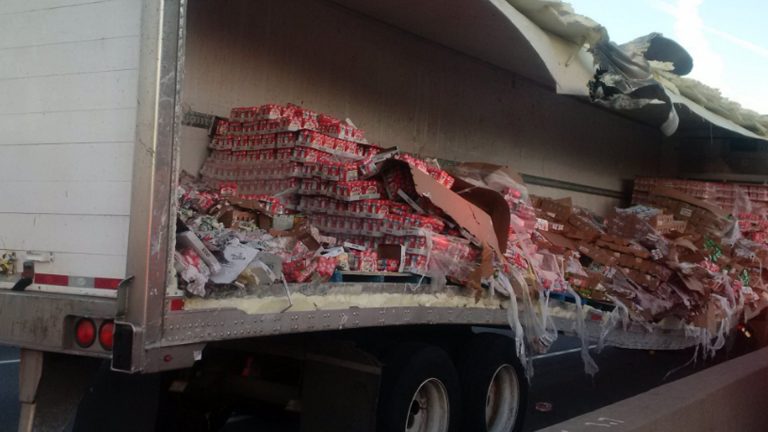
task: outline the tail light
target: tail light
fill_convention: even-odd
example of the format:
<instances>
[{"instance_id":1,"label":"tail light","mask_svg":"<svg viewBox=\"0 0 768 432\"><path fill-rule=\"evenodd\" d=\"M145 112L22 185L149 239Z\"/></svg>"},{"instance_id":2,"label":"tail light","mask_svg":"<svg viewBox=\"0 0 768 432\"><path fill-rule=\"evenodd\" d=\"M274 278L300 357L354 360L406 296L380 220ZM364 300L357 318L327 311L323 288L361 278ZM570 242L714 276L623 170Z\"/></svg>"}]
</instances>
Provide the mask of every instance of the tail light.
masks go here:
<instances>
[{"instance_id":1,"label":"tail light","mask_svg":"<svg viewBox=\"0 0 768 432\"><path fill-rule=\"evenodd\" d=\"M99 329L99 341L101 346L106 350L111 351L113 346L114 326L114 321L106 321L102 323Z\"/></svg>"},{"instance_id":2,"label":"tail light","mask_svg":"<svg viewBox=\"0 0 768 432\"><path fill-rule=\"evenodd\" d=\"M97 333L96 327L92 319L82 318L75 323L75 341L80 347L85 348L92 346L95 341Z\"/></svg>"},{"instance_id":3,"label":"tail light","mask_svg":"<svg viewBox=\"0 0 768 432\"><path fill-rule=\"evenodd\" d=\"M107 319L84 317L71 317L71 335L70 343L76 347L85 349L96 352L101 351L112 351L113 348L115 327L113 319ZM99 343L96 344L97 339Z\"/></svg>"}]
</instances>

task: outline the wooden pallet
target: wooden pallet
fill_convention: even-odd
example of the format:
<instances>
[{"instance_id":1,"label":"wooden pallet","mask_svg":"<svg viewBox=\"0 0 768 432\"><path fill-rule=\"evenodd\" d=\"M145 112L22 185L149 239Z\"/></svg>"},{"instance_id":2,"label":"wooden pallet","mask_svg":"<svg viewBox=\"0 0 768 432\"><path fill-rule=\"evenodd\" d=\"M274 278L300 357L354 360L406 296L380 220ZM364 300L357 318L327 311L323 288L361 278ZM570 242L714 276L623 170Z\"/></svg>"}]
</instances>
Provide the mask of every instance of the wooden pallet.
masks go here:
<instances>
[{"instance_id":1,"label":"wooden pallet","mask_svg":"<svg viewBox=\"0 0 768 432\"><path fill-rule=\"evenodd\" d=\"M330 280L333 282L354 282L377 283L417 283L430 284L430 278L410 273L388 272L371 272L349 271L336 271Z\"/></svg>"}]
</instances>

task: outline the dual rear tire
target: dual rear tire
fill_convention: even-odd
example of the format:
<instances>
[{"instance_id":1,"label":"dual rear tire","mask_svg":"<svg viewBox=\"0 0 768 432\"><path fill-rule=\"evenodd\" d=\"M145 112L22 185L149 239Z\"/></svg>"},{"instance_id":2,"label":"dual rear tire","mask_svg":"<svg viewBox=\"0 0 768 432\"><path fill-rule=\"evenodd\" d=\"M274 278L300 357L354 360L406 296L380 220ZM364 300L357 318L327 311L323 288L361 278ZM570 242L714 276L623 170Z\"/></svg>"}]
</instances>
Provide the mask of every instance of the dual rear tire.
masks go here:
<instances>
[{"instance_id":1,"label":"dual rear tire","mask_svg":"<svg viewBox=\"0 0 768 432\"><path fill-rule=\"evenodd\" d=\"M385 432L453 432L458 430L455 420L459 413L460 399L460 381L451 359L445 351L437 347L419 343L406 343L395 348L385 357L378 411L378 431Z\"/></svg>"},{"instance_id":2,"label":"dual rear tire","mask_svg":"<svg viewBox=\"0 0 768 432\"><path fill-rule=\"evenodd\" d=\"M462 382L463 431L500 432L519 432L522 428L527 400L528 383L522 365L515 355L514 341L510 338L488 333L475 335L465 348L462 356L458 363Z\"/></svg>"},{"instance_id":3,"label":"dual rear tire","mask_svg":"<svg viewBox=\"0 0 768 432\"><path fill-rule=\"evenodd\" d=\"M522 367L514 354L514 347L511 339L493 334L475 335L455 356L455 361L441 348L421 343L408 343L399 345L385 357L378 411L378 430L382 432L517 432L521 429L526 401L527 386Z\"/></svg>"}]
</instances>

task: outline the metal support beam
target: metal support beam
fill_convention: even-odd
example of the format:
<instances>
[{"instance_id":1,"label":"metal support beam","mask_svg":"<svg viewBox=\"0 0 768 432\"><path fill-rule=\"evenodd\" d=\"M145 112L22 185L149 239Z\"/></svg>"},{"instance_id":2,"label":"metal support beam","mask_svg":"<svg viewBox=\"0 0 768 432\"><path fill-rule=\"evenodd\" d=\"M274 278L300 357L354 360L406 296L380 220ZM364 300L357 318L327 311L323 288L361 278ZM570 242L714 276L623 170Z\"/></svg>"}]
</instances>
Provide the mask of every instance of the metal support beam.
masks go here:
<instances>
[{"instance_id":1,"label":"metal support beam","mask_svg":"<svg viewBox=\"0 0 768 432\"><path fill-rule=\"evenodd\" d=\"M589 194L625 200L630 198L631 193L627 191L620 191L603 188L581 184L559 180L527 174L520 174L526 184L535 185Z\"/></svg>"}]
</instances>

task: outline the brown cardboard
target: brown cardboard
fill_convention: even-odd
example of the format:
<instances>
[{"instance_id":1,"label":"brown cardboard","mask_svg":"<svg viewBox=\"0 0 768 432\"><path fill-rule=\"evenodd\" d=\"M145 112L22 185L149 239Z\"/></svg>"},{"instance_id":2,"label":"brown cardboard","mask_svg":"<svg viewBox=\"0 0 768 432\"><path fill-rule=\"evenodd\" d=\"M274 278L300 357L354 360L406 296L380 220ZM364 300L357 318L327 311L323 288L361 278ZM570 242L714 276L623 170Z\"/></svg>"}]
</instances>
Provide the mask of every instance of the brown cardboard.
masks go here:
<instances>
[{"instance_id":1,"label":"brown cardboard","mask_svg":"<svg viewBox=\"0 0 768 432\"><path fill-rule=\"evenodd\" d=\"M569 217L568 221L569 225L579 231L583 237L592 240L596 239L602 232L601 228L596 225L589 217L580 214L572 213Z\"/></svg>"},{"instance_id":2,"label":"brown cardboard","mask_svg":"<svg viewBox=\"0 0 768 432\"><path fill-rule=\"evenodd\" d=\"M487 185L494 182L494 177L499 176L500 179L507 177L519 185L524 185L524 182L519 173L509 167L481 162L459 162L444 168L455 177L469 179L473 179L476 181L480 181Z\"/></svg>"},{"instance_id":3,"label":"brown cardboard","mask_svg":"<svg viewBox=\"0 0 768 432\"><path fill-rule=\"evenodd\" d=\"M600 240L606 243L610 243L615 245L626 246L630 246L632 243L632 241L628 239L623 237L619 237L605 233L600 235Z\"/></svg>"},{"instance_id":4,"label":"brown cardboard","mask_svg":"<svg viewBox=\"0 0 768 432\"><path fill-rule=\"evenodd\" d=\"M257 215L253 212L236 208L231 208L227 210L218 218L219 222L223 223L225 227L230 228L236 228L240 222L250 222L255 221Z\"/></svg>"},{"instance_id":5,"label":"brown cardboard","mask_svg":"<svg viewBox=\"0 0 768 432\"><path fill-rule=\"evenodd\" d=\"M459 177L455 177L455 182L451 189L463 198L472 203L490 215L493 223L493 228L498 240L499 247L502 253L506 252L507 240L510 223L510 214L508 205L505 199L500 193L490 189L473 185Z\"/></svg>"},{"instance_id":6,"label":"brown cardboard","mask_svg":"<svg viewBox=\"0 0 768 432\"><path fill-rule=\"evenodd\" d=\"M625 267L620 269L627 277L639 285L646 288L650 290L655 290L660 286L661 282L659 279L653 276L639 271L635 269Z\"/></svg>"},{"instance_id":7,"label":"brown cardboard","mask_svg":"<svg viewBox=\"0 0 768 432\"><path fill-rule=\"evenodd\" d=\"M258 213L255 219L259 228L266 230L274 229L282 231L292 230L294 223L294 215L271 215L263 204L257 200L249 200L237 198L230 199L230 203L234 206L254 212Z\"/></svg>"},{"instance_id":8,"label":"brown cardboard","mask_svg":"<svg viewBox=\"0 0 768 432\"><path fill-rule=\"evenodd\" d=\"M603 249L593 244L590 244L586 242L580 242L578 245L578 251L587 256L599 264L607 266L614 266L618 261L618 257L614 255L612 251L605 249Z\"/></svg>"},{"instance_id":9,"label":"brown cardboard","mask_svg":"<svg viewBox=\"0 0 768 432\"><path fill-rule=\"evenodd\" d=\"M556 222L551 222L545 218L537 217L537 222L536 229L540 231L547 231L561 234L565 234L567 229L566 225L562 223ZM536 210L537 213L542 211L540 210Z\"/></svg>"},{"instance_id":10,"label":"brown cardboard","mask_svg":"<svg viewBox=\"0 0 768 432\"><path fill-rule=\"evenodd\" d=\"M310 251L316 251L322 246L320 241L316 238L311 229L306 223L302 223L289 230L282 230L272 229L269 231L272 236L277 237L294 237L298 241L302 242Z\"/></svg>"},{"instance_id":11,"label":"brown cardboard","mask_svg":"<svg viewBox=\"0 0 768 432\"><path fill-rule=\"evenodd\" d=\"M673 221L665 223L660 224L655 227L657 231L663 234L668 234L674 231L681 233L684 233L687 227L687 221L681 221L673 220Z\"/></svg>"},{"instance_id":12,"label":"brown cardboard","mask_svg":"<svg viewBox=\"0 0 768 432\"><path fill-rule=\"evenodd\" d=\"M606 227L610 235L614 238L620 238L636 240L645 239L650 234L654 234L654 229L644 220L636 215L629 213L620 213L613 210L606 219Z\"/></svg>"},{"instance_id":13,"label":"brown cardboard","mask_svg":"<svg viewBox=\"0 0 768 432\"><path fill-rule=\"evenodd\" d=\"M480 281L484 278L490 276L494 271L492 263L493 263L493 252L490 246L484 243L481 253L481 260L479 266L470 273L468 283L467 281L467 286L475 291L475 297L478 302L482 295L483 291Z\"/></svg>"},{"instance_id":14,"label":"brown cardboard","mask_svg":"<svg viewBox=\"0 0 768 432\"><path fill-rule=\"evenodd\" d=\"M587 275L568 274L566 276L571 283L576 289L583 290L593 290L604 280L604 276L600 273L596 272L587 271Z\"/></svg>"},{"instance_id":15,"label":"brown cardboard","mask_svg":"<svg viewBox=\"0 0 768 432\"><path fill-rule=\"evenodd\" d=\"M698 263L706 259L706 255L702 252L698 250L692 250L685 248L675 248L674 252L670 253L670 258L675 257L677 262L681 262Z\"/></svg>"},{"instance_id":16,"label":"brown cardboard","mask_svg":"<svg viewBox=\"0 0 768 432\"><path fill-rule=\"evenodd\" d=\"M263 213L259 213L257 219L257 226L262 229L267 230L273 229L272 224L272 219L267 215ZM273 228L276 229L278 228ZM283 231L285 230L280 230Z\"/></svg>"},{"instance_id":17,"label":"brown cardboard","mask_svg":"<svg viewBox=\"0 0 768 432\"><path fill-rule=\"evenodd\" d=\"M268 213L265 206L257 200L249 200L237 198L232 198L229 200L232 205L245 209L256 211L262 213Z\"/></svg>"},{"instance_id":18,"label":"brown cardboard","mask_svg":"<svg viewBox=\"0 0 768 432\"><path fill-rule=\"evenodd\" d=\"M575 240L582 240L591 242L597 237L594 233L587 231L580 230L572 225L565 225L564 229L563 234L568 237Z\"/></svg>"},{"instance_id":19,"label":"brown cardboard","mask_svg":"<svg viewBox=\"0 0 768 432\"><path fill-rule=\"evenodd\" d=\"M578 250L578 243L562 235L553 232L541 231L540 234L551 243L556 247L563 248L569 250Z\"/></svg>"},{"instance_id":20,"label":"brown cardboard","mask_svg":"<svg viewBox=\"0 0 768 432\"><path fill-rule=\"evenodd\" d=\"M664 213L653 216L649 220L650 224L655 227L660 227L670 223L674 222L674 216L670 214L662 214Z\"/></svg>"},{"instance_id":21,"label":"brown cardboard","mask_svg":"<svg viewBox=\"0 0 768 432\"><path fill-rule=\"evenodd\" d=\"M401 163L409 168L418 194L426 198L450 216L458 224L469 232L482 244L487 244L496 254L502 255L499 238L496 233L493 222L490 215L458 194L439 183L428 174L403 162L395 161L388 161L392 163ZM503 236L505 244L508 231Z\"/></svg>"},{"instance_id":22,"label":"brown cardboard","mask_svg":"<svg viewBox=\"0 0 768 432\"><path fill-rule=\"evenodd\" d=\"M570 205L570 199L564 200L565 199L555 200L547 198L540 198L538 201L538 208L542 210L546 218L554 221L563 223L567 222L572 212L572 205Z\"/></svg>"},{"instance_id":23,"label":"brown cardboard","mask_svg":"<svg viewBox=\"0 0 768 432\"><path fill-rule=\"evenodd\" d=\"M673 275L673 271L664 265L653 262L644 263L641 270L658 278L662 281L666 281Z\"/></svg>"},{"instance_id":24,"label":"brown cardboard","mask_svg":"<svg viewBox=\"0 0 768 432\"><path fill-rule=\"evenodd\" d=\"M659 195L651 195L648 199L650 205L664 209L673 214L676 219L687 222L686 231L698 231L702 230L709 231L721 232L727 229L733 222L728 217L728 212L717 206L704 201L698 200L675 190L664 188L658 188ZM677 225L674 229L678 230L683 226Z\"/></svg>"},{"instance_id":25,"label":"brown cardboard","mask_svg":"<svg viewBox=\"0 0 768 432\"><path fill-rule=\"evenodd\" d=\"M405 264L405 247L401 245L397 244L380 244L377 248L377 255L378 259L394 259L398 261L399 265L398 272L403 272Z\"/></svg>"},{"instance_id":26,"label":"brown cardboard","mask_svg":"<svg viewBox=\"0 0 768 432\"><path fill-rule=\"evenodd\" d=\"M674 189L660 186L656 186L651 190L651 194L667 197L705 209L720 218L726 218L729 216L729 212L716 205L710 203L696 198Z\"/></svg>"},{"instance_id":27,"label":"brown cardboard","mask_svg":"<svg viewBox=\"0 0 768 432\"><path fill-rule=\"evenodd\" d=\"M611 242L605 241L602 236L601 239L597 240L596 245L601 247L610 249L614 251L619 252L623 254L628 254L637 257L646 259L651 257L650 252L645 248L637 244L618 244Z\"/></svg>"},{"instance_id":28,"label":"brown cardboard","mask_svg":"<svg viewBox=\"0 0 768 432\"><path fill-rule=\"evenodd\" d=\"M645 260L630 254L620 254L618 261L618 265L623 266L621 267L626 267L639 270L644 268L644 264Z\"/></svg>"},{"instance_id":29,"label":"brown cardboard","mask_svg":"<svg viewBox=\"0 0 768 432\"><path fill-rule=\"evenodd\" d=\"M295 215L279 215L271 216L259 212L257 220L257 226L262 229L267 230L273 229L283 231L287 231L293 228L295 221Z\"/></svg>"}]
</instances>

